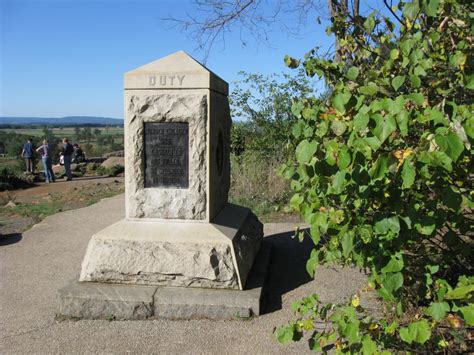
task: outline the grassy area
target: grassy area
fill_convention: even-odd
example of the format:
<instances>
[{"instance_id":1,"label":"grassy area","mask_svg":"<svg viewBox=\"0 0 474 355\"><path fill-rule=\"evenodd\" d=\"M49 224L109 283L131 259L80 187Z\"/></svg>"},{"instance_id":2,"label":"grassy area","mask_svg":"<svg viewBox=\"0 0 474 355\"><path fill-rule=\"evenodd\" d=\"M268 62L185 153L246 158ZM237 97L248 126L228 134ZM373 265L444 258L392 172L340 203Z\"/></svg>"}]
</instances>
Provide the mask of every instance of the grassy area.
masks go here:
<instances>
[{"instance_id":1,"label":"grassy area","mask_svg":"<svg viewBox=\"0 0 474 355\"><path fill-rule=\"evenodd\" d=\"M76 187L72 184L69 186L47 193L35 193L35 189L27 190L32 192L30 195L15 196L15 192L8 192L0 195L0 233L2 233L2 228L8 228L9 224L13 223L17 225L19 220L25 220L25 223L19 223L22 227L22 231L16 228L15 232L21 232L31 227L31 225L41 222L45 218L56 213L88 206L98 202L102 199L111 197L124 192L124 182L109 180L107 183L101 182L88 183L87 185L81 185ZM10 200L16 205L11 207L5 207Z\"/></svg>"},{"instance_id":2,"label":"grassy area","mask_svg":"<svg viewBox=\"0 0 474 355\"><path fill-rule=\"evenodd\" d=\"M271 158L261 156L259 152L249 150L238 156L231 154L231 187L229 193L229 202L244 206L249 208L264 222L298 219L293 214L287 213L285 207L287 206L290 193L289 185L287 181L277 175L277 170L281 163L276 156Z\"/></svg>"}]
</instances>

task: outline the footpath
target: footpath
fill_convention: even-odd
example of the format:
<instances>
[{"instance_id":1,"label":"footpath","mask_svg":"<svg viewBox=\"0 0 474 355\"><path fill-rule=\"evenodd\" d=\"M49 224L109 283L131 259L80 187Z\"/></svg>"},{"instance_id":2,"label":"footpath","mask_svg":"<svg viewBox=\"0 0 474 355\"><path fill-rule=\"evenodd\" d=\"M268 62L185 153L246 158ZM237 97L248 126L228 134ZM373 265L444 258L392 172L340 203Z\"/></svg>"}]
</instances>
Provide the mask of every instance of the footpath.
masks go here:
<instances>
[{"instance_id":1,"label":"footpath","mask_svg":"<svg viewBox=\"0 0 474 355\"><path fill-rule=\"evenodd\" d=\"M301 242L291 237L295 224L275 223L265 224L265 236L273 245L269 277L266 287L267 303L262 316L248 320L233 320L223 321L201 320L176 321L155 319L142 321L69 320L61 321L55 319L57 301L55 293L73 279L78 279L82 260L90 237L98 231L124 217L124 198L123 194L81 209L59 213L49 217L29 230L14 237L0 240L0 354L39 353L143 353L216 354L221 353L244 354L267 354L310 353L307 340L288 345L280 345L272 333L274 328L285 324L293 317L290 306L292 302L313 293L319 293L323 302L343 302L366 286L366 277L359 270L337 267L322 267L317 270L315 280L311 280L305 270L305 264L311 249L311 240ZM377 307L377 303L370 293L361 298L368 307Z\"/></svg>"}]
</instances>

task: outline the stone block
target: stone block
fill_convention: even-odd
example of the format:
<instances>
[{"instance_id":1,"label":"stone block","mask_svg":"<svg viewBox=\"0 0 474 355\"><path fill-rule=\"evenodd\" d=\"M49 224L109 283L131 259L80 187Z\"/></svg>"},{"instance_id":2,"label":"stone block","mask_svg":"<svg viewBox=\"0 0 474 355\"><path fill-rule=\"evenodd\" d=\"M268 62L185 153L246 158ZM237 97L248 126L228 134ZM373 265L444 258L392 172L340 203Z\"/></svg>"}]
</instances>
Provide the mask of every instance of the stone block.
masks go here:
<instances>
[{"instance_id":1,"label":"stone block","mask_svg":"<svg viewBox=\"0 0 474 355\"><path fill-rule=\"evenodd\" d=\"M129 285L121 285L90 283L82 283L77 281L73 281L58 291L58 316L83 319L112 319L123 320L128 319L145 319L151 317L154 311L153 302L153 297L157 287Z\"/></svg>"}]
</instances>

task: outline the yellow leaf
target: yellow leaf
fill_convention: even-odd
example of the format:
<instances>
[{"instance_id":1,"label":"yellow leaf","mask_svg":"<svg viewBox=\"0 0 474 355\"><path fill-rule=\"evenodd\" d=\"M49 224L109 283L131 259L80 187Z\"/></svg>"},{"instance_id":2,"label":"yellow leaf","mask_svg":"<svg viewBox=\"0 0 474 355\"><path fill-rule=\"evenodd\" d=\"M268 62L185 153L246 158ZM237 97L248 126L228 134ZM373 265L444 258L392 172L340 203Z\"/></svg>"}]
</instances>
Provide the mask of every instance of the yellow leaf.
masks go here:
<instances>
[{"instance_id":1,"label":"yellow leaf","mask_svg":"<svg viewBox=\"0 0 474 355\"><path fill-rule=\"evenodd\" d=\"M353 307L358 307L360 304L360 300L358 295L354 295L352 299L351 303Z\"/></svg>"},{"instance_id":2,"label":"yellow leaf","mask_svg":"<svg viewBox=\"0 0 474 355\"><path fill-rule=\"evenodd\" d=\"M310 330L314 329L314 325L312 320L308 318L309 319L306 319L303 323L303 328L306 330Z\"/></svg>"},{"instance_id":3,"label":"yellow leaf","mask_svg":"<svg viewBox=\"0 0 474 355\"><path fill-rule=\"evenodd\" d=\"M378 324L374 323L371 323L369 326L369 330L374 330L378 329L379 325L378 327Z\"/></svg>"}]
</instances>

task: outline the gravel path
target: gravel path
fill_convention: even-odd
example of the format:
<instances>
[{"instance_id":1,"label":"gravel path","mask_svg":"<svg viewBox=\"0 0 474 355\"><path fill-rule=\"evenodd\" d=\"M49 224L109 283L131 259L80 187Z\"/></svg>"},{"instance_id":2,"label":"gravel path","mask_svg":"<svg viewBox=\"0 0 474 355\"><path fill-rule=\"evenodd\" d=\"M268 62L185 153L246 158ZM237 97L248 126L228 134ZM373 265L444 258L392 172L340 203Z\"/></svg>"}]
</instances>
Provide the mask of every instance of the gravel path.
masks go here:
<instances>
[{"instance_id":1,"label":"gravel path","mask_svg":"<svg viewBox=\"0 0 474 355\"><path fill-rule=\"evenodd\" d=\"M219 321L201 320L179 321L158 320L136 321L55 321L56 292L72 279L77 279L87 244L92 234L124 217L124 196L120 195L85 208L61 213L49 217L26 232L13 238L0 240L0 350L1 354L34 353L182 353L188 354L219 353L245 354L309 353L307 342L303 341L285 346L278 344L272 333L273 329L288 322L292 317L290 306L293 301L315 292L320 294L323 301L342 302L366 285L366 277L356 269L328 267L318 269L315 280L310 280L305 271L305 262L312 245L308 240L302 243L290 238L294 225L282 223L265 225L265 234L274 245L269 279L267 284L268 302L265 315L246 321ZM376 304L371 296L369 302Z\"/></svg>"}]
</instances>

